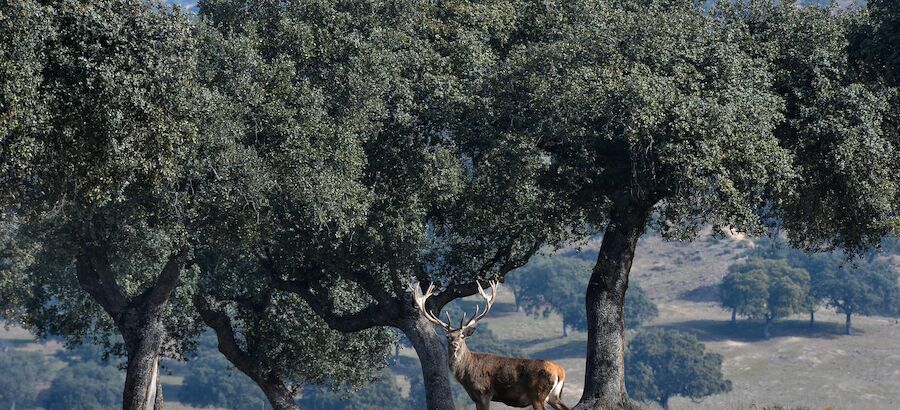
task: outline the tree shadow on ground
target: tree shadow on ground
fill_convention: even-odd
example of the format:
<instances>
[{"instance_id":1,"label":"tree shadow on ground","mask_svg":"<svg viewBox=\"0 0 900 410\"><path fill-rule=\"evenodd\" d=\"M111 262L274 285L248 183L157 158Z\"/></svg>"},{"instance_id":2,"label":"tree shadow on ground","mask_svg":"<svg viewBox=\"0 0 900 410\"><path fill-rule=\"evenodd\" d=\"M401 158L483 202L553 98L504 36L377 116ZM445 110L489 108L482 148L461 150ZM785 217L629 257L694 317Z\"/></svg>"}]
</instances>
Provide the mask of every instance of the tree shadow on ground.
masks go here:
<instances>
[{"instance_id":1,"label":"tree shadow on ground","mask_svg":"<svg viewBox=\"0 0 900 410\"><path fill-rule=\"evenodd\" d=\"M783 320L775 321L770 327L771 339L766 339L763 334L764 321L741 320L733 324L728 320L723 321L709 320L696 320L653 326L655 328L659 328L679 330L694 334L702 341L715 341L732 340L744 342L757 342L775 339L783 337L797 337L827 339L833 339L844 335L844 325L832 322L817 322L812 328L807 320ZM865 334L862 330L854 329L854 335Z\"/></svg>"},{"instance_id":2,"label":"tree shadow on ground","mask_svg":"<svg viewBox=\"0 0 900 410\"><path fill-rule=\"evenodd\" d=\"M551 337L544 337L532 339L524 340L511 341L507 341L509 344L517 347L520 349L525 350L529 349L534 346L558 340L562 337L560 336L553 336Z\"/></svg>"},{"instance_id":3,"label":"tree shadow on ground","mask_svg":"<svg viewBox=\"0 0 900 410\"><path fill-rule=\"evenodd\" d=\"M586 357L586 340L572 340L572 341L550 348L531 353L530 356L535 359L554 360L576 357L581 358Z\"/></svg>"}]
</instances>

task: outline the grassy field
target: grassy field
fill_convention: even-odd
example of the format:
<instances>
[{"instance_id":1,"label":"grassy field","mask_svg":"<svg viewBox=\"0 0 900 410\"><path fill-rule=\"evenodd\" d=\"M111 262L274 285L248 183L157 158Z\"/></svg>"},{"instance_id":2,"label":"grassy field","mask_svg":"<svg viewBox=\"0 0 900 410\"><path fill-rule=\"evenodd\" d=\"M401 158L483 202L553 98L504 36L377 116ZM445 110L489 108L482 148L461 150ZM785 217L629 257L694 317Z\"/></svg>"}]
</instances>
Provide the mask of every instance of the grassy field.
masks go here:
<instances>
[{"instance_id":1,"label":"grassy field","mask_svg":"<svg viewBox=\"0 0 900 410\"><path fill-rule=\"evenodd\" d=\"M734 389L731 393L710 397L700 403L677 398L670 403L674 409L747 409L755 405L777 405L791 407L850 409L900 409L900 326L895 319L872 317L854 318L854 335L843 335L843 317L824 309L818 310L816 327L810 328L807 317L796 317L776 322L771 330L773 337L768 340L762 338L762 324L750 321L729 322L730 314L716 306L716 285L731 264L739 260L752 244L739 238L715 239L707 236L688 244L666 242L656 237L645 238L640 244L632 275L659 307L661 316L649 325L683 330L697 335L707 348L724 356L724 374L733 381ZM501 287L497 306L484 322L498 337L520 348L529 357L555 360L567 370L568 380L563 395L565 403L574 404L580 396L583 381L586 334L572 331L569 337L561 338L561 318L554 316L536 319L514 311L511 291ZM35 344L28 333L18 328L0 334L1 342L16 348L42 351L49 356L62 347L55 343ZM177 392L181 378L167 376L164 381L169 392ZM401 375L396 375L403 389L409 389L409 382ZM401 354L414 360L415 354L407 348ZM169 409L190 409L171 401ZM588 252L598 244L589 242L584 247ZM507 408L496 403L492 408Z\"/></svg>"},{"instance_id":2,"label":"grassy field","mask_svg":"<svg viewBox=\"0 0 900 410\"><path fill-rule=\"evenodd\" d=\"M642 240L633 267L632 280L639 282L660 309L660 316L648 326L673 328L693 333L711 350L724 356L723 372L735 385L731 393L709 397L698 404L678 397L670 402L672 409L747 409L755 406L772 406L848 409L900 409L900 324L894 319L875 317L854 317L854 335L843 335L844 317L822 308L816 313L816 325L811 329L807 317L796 317L776 322L771 329L773 338L767 340L762 337L762 323L740 320L735 326L730 323L730 313L716 307L716 285L725 274L728 266L740 260L752 244L739 238L717 239L705 236L692 243L672 243L653 236ZM566 368L568 377L563 399L573 405L581 395L584 372L585 333L573 332L569 338L561 338L560 318L534 319L508 310L504 313L495 315L485 322L497 335L523 349L530 357L555 360ZM500 302L511 303L510 291L501 295ZM587 243L585 250L597 247L598 243Z\"/></svg>"}]
</instances>

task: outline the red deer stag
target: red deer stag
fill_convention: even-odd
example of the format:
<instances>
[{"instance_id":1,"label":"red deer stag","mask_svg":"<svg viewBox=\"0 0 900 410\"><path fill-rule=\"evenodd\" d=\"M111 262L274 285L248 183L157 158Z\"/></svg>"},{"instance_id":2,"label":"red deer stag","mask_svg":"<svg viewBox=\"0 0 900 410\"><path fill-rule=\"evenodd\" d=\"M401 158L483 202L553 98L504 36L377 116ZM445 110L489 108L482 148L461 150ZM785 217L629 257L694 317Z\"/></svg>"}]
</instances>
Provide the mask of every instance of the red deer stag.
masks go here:
<instances>
[{"instance_id":1,"label":"red deer stag","mask_svg":"<svg viewBox=\"0 0 900 410\"><path fill-rule=\"evenodd\" d=\"M491 293L490 297L478 283L478 290L487 303L483 312L479 313L478 306L473 317L466 322L465 314L461 320L459 328L452 328L449 324L442 321L426 308L427 299L433 294L435 284L431 284L423 295L418 284L412 286L417 306L429 321L445 330L448 341L449 362L451 371L475 403L477 410L488 410L492 401L501 402L512 407L526 407L530 405L537 410L545 410L547 404L558 410L570 410L561 400L561 394L565 378L565 372L561 366L550 361L513 358L468 351L465 339L474 333L476 324L489 312L496 298L497 282L491 282ZM448 312L447 319L452 321Z\"/></svg>"}]
</instances>

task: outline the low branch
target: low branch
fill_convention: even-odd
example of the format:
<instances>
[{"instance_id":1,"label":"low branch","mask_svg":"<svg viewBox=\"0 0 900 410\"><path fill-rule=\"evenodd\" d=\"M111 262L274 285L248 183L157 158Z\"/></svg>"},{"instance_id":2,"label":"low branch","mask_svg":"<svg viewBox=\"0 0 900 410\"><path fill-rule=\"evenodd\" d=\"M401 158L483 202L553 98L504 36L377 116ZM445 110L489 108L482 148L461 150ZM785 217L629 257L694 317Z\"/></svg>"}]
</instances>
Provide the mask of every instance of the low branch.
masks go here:
<instances>
[{"instance_id":1,"label":"low branch","mask_svg":"<svg viewBox=\"0 0 900 410\"><path fill-rule=\"evenodd\" d=\"M216 335L218 343L218 350L237 368L252 378L260 377L259 370L253 362L248 353L241 349L237 341L231 320L225 312L218 310L214 310L200 293L196 293L193 298L193 303L202 321L214 331Z\"/></svg>"},{"instance_id":2,"label":"low branch","mask_svg":"<svg viewBox=\"0 0 900 410\"><path fill-rule=\"evenodd\" d=\"M539 251L544 242L544 238L540 238L523 254L516 258L512 256L511 246L498 250L498 254L491 259L491 264L484 265L481 270L476 274L476 278L482 276L489 271L491 266L500 260L504 260L497 273L496 277L502 284L505 280L505 277L509 272L525 265L532 256ZM477 280L466 283L450 285L442 292L429 299L430 307L433 312L440 312L445 305L456 299L471 296L478 292L478 281ZM505 255L501 255L501 251L505 253Z\"/></svg>"},{"instance_id":3,"label":"low branch","mask_svg":"<svg viewBox=\"0 0 900 410\"><path fill-rule=\"evenodd\" d=\"M358 312L350 314L336 314L333 304L325 298L313 293L308 283L303 281L287 281L274 277L273 282L277 290L293 293L301 297L313 310L318 316L322 318L331 329L346 333L359 331L379 326L390 326L389 322L385 317L384 307L377 303L370 304Z\"/></svg>"}]
</instances>

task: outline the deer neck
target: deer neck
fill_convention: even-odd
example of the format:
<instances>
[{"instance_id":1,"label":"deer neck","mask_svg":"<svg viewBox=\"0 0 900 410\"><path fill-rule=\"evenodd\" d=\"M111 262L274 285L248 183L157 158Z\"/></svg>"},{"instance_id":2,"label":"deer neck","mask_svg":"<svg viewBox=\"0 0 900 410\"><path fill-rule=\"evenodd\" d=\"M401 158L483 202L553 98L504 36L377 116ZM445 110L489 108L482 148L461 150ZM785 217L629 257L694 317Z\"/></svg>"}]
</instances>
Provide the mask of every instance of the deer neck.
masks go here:
<instances>
[{"instance_id":1,"label":"deer neck","mask_svg":"<svg viewBox=\"0 0 900 410\"><path fill-rule=\"evenodd\" d=\"M460 379L462 375L466 373L467 367L472 355L468 349L466 344L463 340L458 350L454 351L448 349L450 366L451 370L458 379Z\"/></svg>"}]
</instances>

